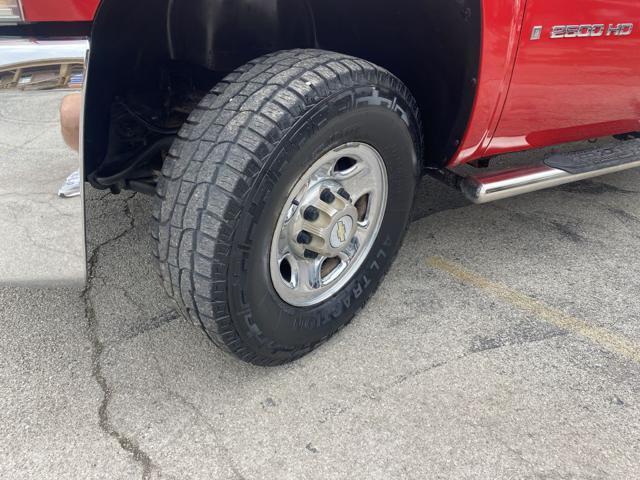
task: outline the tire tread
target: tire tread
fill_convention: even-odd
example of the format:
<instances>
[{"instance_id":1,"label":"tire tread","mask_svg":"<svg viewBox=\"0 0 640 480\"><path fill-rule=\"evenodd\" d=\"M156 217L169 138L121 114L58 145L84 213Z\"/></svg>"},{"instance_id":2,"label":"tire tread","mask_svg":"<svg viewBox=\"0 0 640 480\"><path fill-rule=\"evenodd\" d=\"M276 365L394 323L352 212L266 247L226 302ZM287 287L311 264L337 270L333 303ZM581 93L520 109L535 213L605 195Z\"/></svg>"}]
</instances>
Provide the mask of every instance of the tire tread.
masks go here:
<instances>
[{"instance_id":1,"label":"tire tread","mask_svg":"<svg viewBox=\"0 0 640 480\"><path fill-rule=\"evenodd\" d=\"M268 356L257 355L247 347L235 329L226 299L228 258L231 251L235 224L241 213L250 214L251 206L245 206L245 199L258 179L270 176L266 168L270 154L281 139L293 128L303 115L328 96L348 86L365 83L382 84L395 88L408 102L417 125L419 121L417 104L405 86L389 72L367 61L341 54L319 50L288 50L269 54L250 62L231 73L205 96L183 126L165 161L158 184L152 223L153 253L157 270L167 293L174 298L180 311L195 324L201 326L215 344L243 360L260 365L272 365L284 362ZM329 335L319 341L287 352L288 360L298 358L328 339ZM421 150L421 128L417 129L416 149Z\"/></svg>"}]
</instances>

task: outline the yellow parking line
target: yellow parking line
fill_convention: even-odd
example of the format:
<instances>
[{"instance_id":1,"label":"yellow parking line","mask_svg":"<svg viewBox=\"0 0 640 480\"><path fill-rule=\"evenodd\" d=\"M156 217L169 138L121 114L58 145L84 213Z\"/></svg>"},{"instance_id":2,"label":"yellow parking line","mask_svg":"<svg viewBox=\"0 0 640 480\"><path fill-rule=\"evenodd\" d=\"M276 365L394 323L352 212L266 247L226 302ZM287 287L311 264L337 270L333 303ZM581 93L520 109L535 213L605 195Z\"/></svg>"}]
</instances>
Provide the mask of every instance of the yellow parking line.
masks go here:
<instances>
[{"instance_id":1,"label":"yellow parking line","mask_svg":"<svg viewBox=\"0 0 640 480\"><path fill-rule=\"evenodd\" d=\"M441 257L432 257L427 259L427 263L430 267L447 273L456 279L493 295L507 302L521 310L530 312L549 323L564 330L581 336L606 349L636 362L640 363L640 348L624 337L601 327L593 326L566 313L551 307L524 294L498 283L493 282L475 273L469 271Z\"/></svg>"}]
</instances>

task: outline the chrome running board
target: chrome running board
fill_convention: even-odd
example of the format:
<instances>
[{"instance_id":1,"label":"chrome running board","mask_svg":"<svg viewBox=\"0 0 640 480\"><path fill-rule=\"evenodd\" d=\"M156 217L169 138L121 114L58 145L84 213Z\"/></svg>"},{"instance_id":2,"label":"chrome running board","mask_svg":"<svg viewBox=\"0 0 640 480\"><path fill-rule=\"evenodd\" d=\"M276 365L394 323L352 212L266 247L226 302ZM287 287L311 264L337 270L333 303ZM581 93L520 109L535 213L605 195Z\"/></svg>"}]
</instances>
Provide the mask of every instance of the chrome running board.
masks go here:
<instances>
[{"instance_id":1,"label":"chrome running board","mask_svg":"<svg viewBox=\"0 0 640 480\"><path fill-rule=\"evenodd\" d=\"M460 178L457 186L471 202L478 204L486 203L544 189L634 168L640 166L640 139L625 141L615 145L604 148L588 150L563 154L556 154L549 157L540 165L523 167Z\"/></svg>"}]
</instances>

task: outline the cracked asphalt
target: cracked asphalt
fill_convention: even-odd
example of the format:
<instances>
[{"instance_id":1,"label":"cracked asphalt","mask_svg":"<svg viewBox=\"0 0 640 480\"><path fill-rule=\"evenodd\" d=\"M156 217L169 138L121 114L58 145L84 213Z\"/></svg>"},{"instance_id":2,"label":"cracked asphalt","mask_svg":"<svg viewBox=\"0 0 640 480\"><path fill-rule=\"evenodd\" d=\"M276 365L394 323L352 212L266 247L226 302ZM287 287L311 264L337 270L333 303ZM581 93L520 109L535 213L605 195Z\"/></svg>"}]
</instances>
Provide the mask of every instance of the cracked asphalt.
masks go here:
<instances>
[{"instance_id":1,"label":"cracked asphalt","mask_svg":"<svg viewBox=\"0 0 640 480\"><path fill-rule=\"evenodd\" d=\"M320 349L292 365L270 369L247 366L215 349L200 330L178 316L160 286L151 261L149 238L150 199L141 195L88 192L90 281L85 290L0 288L0 478L346 479L501 478L638 478L640 474L640 313L638 248L640 244L640 172L631 171L482 206L469 205L454 192L430 179L423 180L416 206L416 218L396 262L376 296L352 324Z\"/></svg>"}]
</instances>

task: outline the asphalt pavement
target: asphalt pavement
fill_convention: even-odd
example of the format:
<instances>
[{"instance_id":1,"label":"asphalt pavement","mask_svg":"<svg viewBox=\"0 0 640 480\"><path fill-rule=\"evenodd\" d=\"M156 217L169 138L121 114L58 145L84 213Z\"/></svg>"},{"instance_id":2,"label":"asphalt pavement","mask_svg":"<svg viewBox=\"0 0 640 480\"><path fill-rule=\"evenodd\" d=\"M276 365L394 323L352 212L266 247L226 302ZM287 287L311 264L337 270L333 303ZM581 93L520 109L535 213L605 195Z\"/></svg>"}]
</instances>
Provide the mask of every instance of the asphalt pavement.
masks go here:
<instances>
[{"instance_id":1,"label":"asphalt pavement","mask_svg":"<svg viewBox=\"0 0 640 480\"><path fill-rule=\"evenodd\" d=\"M469 205L455 192L429 179L422 181L414 221L397 261L375 297L350 326L317 351L291 365L271 369L248 366L218 351L198 328L179 317L160 286L151 262L149 232L150 198L129 193L117 196L90 190L88 204L91 280L86 290L0 288L0 478L347 479L504 478L561 479L639 478L640 474L640 265L640 171L631 171L482 206Z\"/></svg>"}]
</instances>

